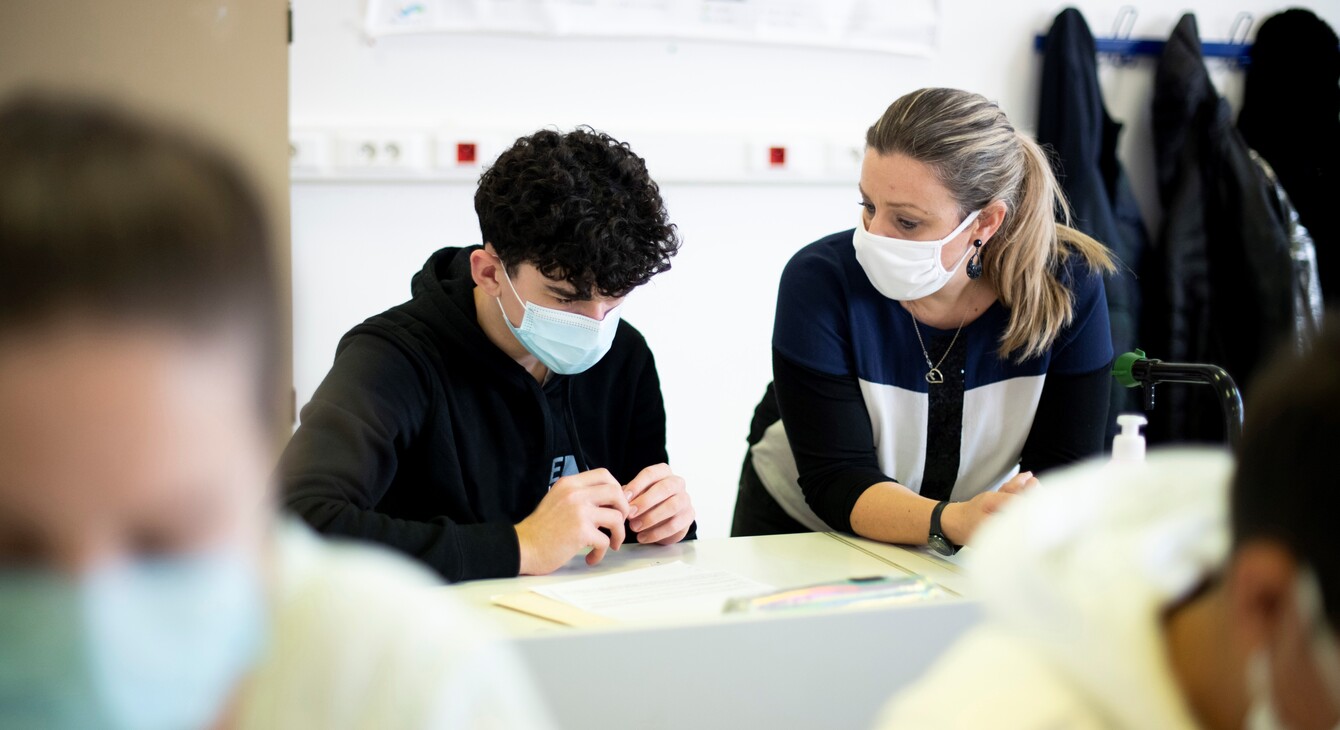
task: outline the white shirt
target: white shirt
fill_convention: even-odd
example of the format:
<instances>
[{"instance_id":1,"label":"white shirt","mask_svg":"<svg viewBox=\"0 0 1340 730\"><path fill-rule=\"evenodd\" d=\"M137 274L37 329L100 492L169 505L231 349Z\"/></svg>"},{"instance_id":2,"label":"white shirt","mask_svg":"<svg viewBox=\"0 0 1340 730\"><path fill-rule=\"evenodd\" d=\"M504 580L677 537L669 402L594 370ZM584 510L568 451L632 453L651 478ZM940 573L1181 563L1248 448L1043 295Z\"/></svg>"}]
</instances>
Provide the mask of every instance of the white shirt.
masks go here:
<instances>
[{"instance_id":1,"label":"white shirt","mask_svg":"<svg viewBox=\"0 0 1340 730\"><path fill-rule=\"evenodd\" d=\"M1196 725L1175 680L1163 636L1163 615L1222 565L1228 552L1227 491L1232 461L1225 452L1185 449L1151 454L1147 463L1130 465L1092 463L1050 475L983 525L968 559L968 574L983 605L985 621L956 644L922 679L895 698L882 717L881 728L1116 729L1192 730Z\"/></svg>"},{"instance_id":2,"label":"white shirt","mask_svg":"<svg viewBox=\"0 0 1340 730\"><path fill-rule=\"evenodd\" d=\"M277 587L269 648L242 688L236 726L243 729L324 730L423 730L439 728L551 728L528 675L508 645L499 642L481 618L466 613L427 571L399 556L375 547L323 541L301 524L285 524L276 540Z\"/></svg>"}]
</instances>

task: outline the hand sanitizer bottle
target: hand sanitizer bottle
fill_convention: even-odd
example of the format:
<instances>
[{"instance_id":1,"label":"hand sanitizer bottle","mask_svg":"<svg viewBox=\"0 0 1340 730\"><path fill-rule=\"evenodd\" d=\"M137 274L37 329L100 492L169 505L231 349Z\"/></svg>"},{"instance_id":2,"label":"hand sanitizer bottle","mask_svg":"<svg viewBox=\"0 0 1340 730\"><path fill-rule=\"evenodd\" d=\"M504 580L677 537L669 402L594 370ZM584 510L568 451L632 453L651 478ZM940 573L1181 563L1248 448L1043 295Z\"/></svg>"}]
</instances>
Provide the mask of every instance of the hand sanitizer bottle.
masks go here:
<instances>
[{"instance_id":1,"label":"hand sanitizer bottle","mask_svg":"<svg viewBox=\"0 0 1340 730\"><path fill-rule=\"evenodd\" d=\"M1113 439L1111 460L1115 463L1139 463L1145 461L1146 441L1139 428L1147 424L1147 420L1143 415L1135 414L1122 414L1117 417L1117 422L1121 430Z\"/></svg>"}]
</instances>

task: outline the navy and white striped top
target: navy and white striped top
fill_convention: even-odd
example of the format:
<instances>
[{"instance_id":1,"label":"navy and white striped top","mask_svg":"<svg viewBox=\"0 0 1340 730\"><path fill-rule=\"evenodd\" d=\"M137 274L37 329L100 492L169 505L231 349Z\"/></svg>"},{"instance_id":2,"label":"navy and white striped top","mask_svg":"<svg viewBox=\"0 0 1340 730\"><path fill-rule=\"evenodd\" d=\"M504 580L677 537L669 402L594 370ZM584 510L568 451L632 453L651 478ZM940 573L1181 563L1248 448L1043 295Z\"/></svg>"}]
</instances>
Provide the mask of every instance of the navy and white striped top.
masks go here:
<instances>
[{"instance_id":1,"label":"navy and white striped top","mask_svg":"<svg viewBox=\"0 0 1340 730\"><path fill-rule=\"evenodd\" d=\"M1045 354L1020 362L998 356L999 341L1008 323L1009 311L998 302L963 328L942 366L945 382L933 385L924 380L928 369L909 311L874 289L855 257L851 230L826 237L800 250L787 265L781 280L773 337L775 382L782 420L770 427L750 452L762 483L790 515L813 529L849 529L850 509L866 487L881 481L895 481L930 498L960 501L1001 485L1022 467L1034 471L1101 451L1106 422L1107 370L1113 351L1102 277L1076 253L1063 261L1060 277L1073 293L1074 317ZM939 362L955 333L918 324L931 360Z\"/></svg>"}]
</instances>

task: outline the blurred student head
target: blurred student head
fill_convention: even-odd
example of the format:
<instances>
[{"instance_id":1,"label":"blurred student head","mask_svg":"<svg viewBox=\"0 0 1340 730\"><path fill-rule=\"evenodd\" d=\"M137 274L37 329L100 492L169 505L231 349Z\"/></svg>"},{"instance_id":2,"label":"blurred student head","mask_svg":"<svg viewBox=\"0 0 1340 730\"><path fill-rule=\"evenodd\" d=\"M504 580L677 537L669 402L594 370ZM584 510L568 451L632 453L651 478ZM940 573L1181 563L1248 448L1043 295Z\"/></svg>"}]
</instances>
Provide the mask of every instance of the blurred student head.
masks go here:
<instances>
[{"instance_id":1,"label":"blurred student head","mask_svg":"<svg viewBox=\"0 0 1340 730\"><path fill-rule=\"evenodd\" d=\"M1247 690L1250 695L1249 727L1283 727L1305 730L1340 726L1340 645L1335 637L1340 624L1340 491L1335 454L1340 447L1340 314L1332 312L1327 325L1306 355L1279 357L1256 383L1246 410L1245 434L1232 490L1232 516L1235 547L1227 583L1236 638L1247 655Z\"/></svg>"},{"instance_id":2,"label":"blurred student head","mask_svg":"<svg viewBox=\"0 0 1340 730\"><path fill-rule=\"evenodd\" d=\"M258 199L232 164L205 145L98 104L26 95L0 104L0 657L0 726L119 726L143 728L201 726L219 712L263 641L265 610L259 563L271 517L268 413L275 368L275 299L266 224Z\"/></svg>"}]
</instances>

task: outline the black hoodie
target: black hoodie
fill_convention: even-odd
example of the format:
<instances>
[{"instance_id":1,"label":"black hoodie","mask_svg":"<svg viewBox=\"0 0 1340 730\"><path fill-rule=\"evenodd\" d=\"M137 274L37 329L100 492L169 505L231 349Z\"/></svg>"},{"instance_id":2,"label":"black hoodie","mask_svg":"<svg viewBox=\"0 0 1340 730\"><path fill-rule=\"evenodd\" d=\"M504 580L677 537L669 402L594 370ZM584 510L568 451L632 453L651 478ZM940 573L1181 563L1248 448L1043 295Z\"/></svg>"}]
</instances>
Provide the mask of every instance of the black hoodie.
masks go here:
<instances>
[{"instance_id":1,"label":"black hoodie","mask_svg":"<svg viewBox=\"0 0 1340 730\"><path fill-rule=\"evenodd\" d=\"M620 483L628 483L642 468L666 461L664 408L653 356L639 331L621 321L611 349L593 368L574 376L553 375L545 387L488 339L477 322L469 257L475 248L445 248L432 255L411 283L412 299L355 327L340 341L332 369L302 412L302 422L280 460L279 472L287 506L323 533L373 540L416 557L437 570L449 581L515 576L519 570L519 550L514 525L532 512L548 490L556 435L552 424L568 424L579 469L606 467ZM545 389L565 389L567 413L552 413Z\"/></svg>"}]
</instances>

